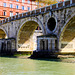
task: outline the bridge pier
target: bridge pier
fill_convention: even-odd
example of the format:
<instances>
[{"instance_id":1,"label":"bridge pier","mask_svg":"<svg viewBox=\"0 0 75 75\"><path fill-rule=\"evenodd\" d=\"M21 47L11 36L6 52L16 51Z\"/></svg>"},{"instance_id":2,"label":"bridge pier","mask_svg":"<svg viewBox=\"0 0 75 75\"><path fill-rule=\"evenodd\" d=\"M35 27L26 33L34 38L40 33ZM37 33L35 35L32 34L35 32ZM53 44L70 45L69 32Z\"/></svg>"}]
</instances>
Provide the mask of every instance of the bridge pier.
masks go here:
<instances>
[{"instance_id":1,"label":"bridge pier","mask_svg":"<svg viewBox=\"0 0 75 75\"><path fill-rule=\"evenodd\" d=\"M0 39L0 55L8 55L14 53L16 50L16 44L15 39Z\"/></svg>"},{"instance_id":2,"label":"bridge pier","mask_svg":"<svg viewBox=\"0 0 75 75\"><path fill-rule=\"evenodd\" d=\"M44 36L38 36L37 39L38 40L37 43L37 51L44 50L49 50L47 51L55 50L57 48L56 45L57 47L56 42L57 38L55 37L49 36L51 35L48 35Z\"/></svg>"},{"instance_id":3,"label":"bridge pier","mask_svg":"<svg viewBox=\"0 0 75 75\"><path fill-rule=\"evenodd\" d=\"M43 58L48 57L46 58L50 57L48 58L52 57L50 58L56 58L58 56L55 54L58 49L57 48L57 44L56 46L57 42L57 38L56 35L44 35L42 36L38 36L37 39L37 50L32 53L34 54L30 57L39 58L45 57Z\"/></svg>"}]
</instances>

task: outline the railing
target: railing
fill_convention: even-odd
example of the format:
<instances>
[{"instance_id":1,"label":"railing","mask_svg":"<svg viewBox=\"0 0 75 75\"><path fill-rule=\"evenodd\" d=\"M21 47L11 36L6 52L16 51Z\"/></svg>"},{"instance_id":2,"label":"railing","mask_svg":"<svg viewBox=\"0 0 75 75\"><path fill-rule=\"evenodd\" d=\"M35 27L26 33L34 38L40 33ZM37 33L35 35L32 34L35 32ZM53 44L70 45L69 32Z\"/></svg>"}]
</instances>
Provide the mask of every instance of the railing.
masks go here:
<instances>
[{"instance_id":1,"label":"railing","mask_svg":"<svg viewBox=\"0 0 75 75\"><path fill-rule=\"evenodd\" d=\"M71 1L66 1L58 3L48 6L34 10L20 14L10 17L9 17L5 19L0 21L0 25L1 25L8 22L18 19L25 17L27 17L33 15L41 14L43 12L44 13L51 10L59 8L70 5L75 4L75 0L69 0Z\"/></svg>"}]
</instances>

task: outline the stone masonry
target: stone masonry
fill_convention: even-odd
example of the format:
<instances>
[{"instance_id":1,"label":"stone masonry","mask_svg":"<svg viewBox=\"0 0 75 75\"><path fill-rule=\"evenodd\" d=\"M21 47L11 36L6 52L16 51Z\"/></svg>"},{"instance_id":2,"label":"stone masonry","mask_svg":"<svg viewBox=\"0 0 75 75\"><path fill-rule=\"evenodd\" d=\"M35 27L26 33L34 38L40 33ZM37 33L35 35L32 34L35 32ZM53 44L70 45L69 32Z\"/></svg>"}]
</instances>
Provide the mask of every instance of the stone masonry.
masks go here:
<instances>
[{"instance_id":1,"label":"stone masonry","mask_svg":"<svg viewBox=\"0 0 75 75\"><path fill-rule=\"evenodd\" d=\"M6 38L9 39L9 38L14 38L16 42L15 43L16 44L16 48L15 49L16 51L21 51L22 50L22 51L27 51L28 50L28 51L33 51L34 50L37 49L37 50L45 49L45 50L48 49L49 50L55 49L57 51L56 49L58 49L58 52L75 52L75 0L70 0L70 1L61 2L56 4L54 4L46 7L43 7L44 8L37 9L32 11L31 11L24 13L18 15L12 16L12 17L9 17L5 19L0 21L0 39L6 39ZM41 28L41 32L39 32L37 31L37 33L35 33L35 31L38 26ZM36 36L40 36L40 37L38 37L38 39L35 39ZM42 39L42 42L39 41L40 38ZM46 37L47 35L51 35L51 36L48 37ZM52 37L52 35L55 35L55 37ZM44 44L43 43L45 40L46 42ZM39 45L41 46L40 49L39 49ZM41 43L44 45L41 45ZM45 48L42 47L45 46ZM34 43L33 41L35 41ZM42 37L43 34L43 37ZM51 40L53 40L51 41ZM47 41L49 41L47 42ZM48 42L50 42L48 43ZM47 47L47 46L49 46ZM35 39L35 40L34 40ZM38 41L37 40L38 40ZM1 42L0 42L1 43ZM37 43L38 42L38 43ZM51 46L51 47L50 47ZM37 48L36 48L37 47ZM21 49L22 48L22 49Z\"/></svg>"}]
</instances>

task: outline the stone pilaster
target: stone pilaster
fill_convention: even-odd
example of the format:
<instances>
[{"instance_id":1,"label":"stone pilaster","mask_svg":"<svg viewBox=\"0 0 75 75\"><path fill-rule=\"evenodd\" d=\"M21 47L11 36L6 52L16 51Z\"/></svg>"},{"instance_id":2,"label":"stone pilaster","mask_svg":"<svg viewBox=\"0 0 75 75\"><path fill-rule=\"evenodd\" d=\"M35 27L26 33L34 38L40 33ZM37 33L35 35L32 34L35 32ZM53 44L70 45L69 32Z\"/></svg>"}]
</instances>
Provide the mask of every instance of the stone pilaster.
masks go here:
<instances>
[{"instance_id":1,"label":"stone pilaster","mask_svg":"<svg viewBox=\"0 0 75 75\"><path fill-rule=\"evenodd\" d=\"M40 48L40 39L37 39L37 49L39 52Z\"/></svg>"},{"instance_id":2,"label":"stone pilaster","mask_svg":"<svg viewBox=\"0 0 75 75\"><path fill-rule=\"evenodd\" d=\"M48 39L48 50L51 50L51 39Z\"/></svg>"},{"instance_id":3,"label":"stone pilaster","mask_svg":"<svg viewBox=\"0 0 75 75\"><path fill-rule=\"evenodd\" d=\"M44 40L42 38L40 41L40 50L43 50L44 48L43 43L44 45Z\"/></svg>"},{"instance_id":4,"label":"stone pilaster","mask_svg":"<svg viewBox=\"0 0 75 75\"><path fill-rule=\"evenodd\" d=\"M46 51L47 47L47 40L45 38L44 43L44 47L46 48L44 48Z\"/></svg>"},{"instance_id":5,"label":"stone pilaster","mask_svg":"<svg viewBox=\"0 0 75 75\"><path fill-rule=\"evenodd\" d=\"M52 39L52 49L55 50L55 41L56 40Z\"/></svg>"},{"instance_id":6,"label":"stone pilaster","mask_svg":"<svg viewBox=\"0 0 75 75\"><path fill-rule=\"evenodd\" d=\"M1 39L0 41L0 53L1 51Z\"/></svg>"},{"instance_id":7,"label":"stone pilaster","mask_svg":"<svg viewBox=\"0 0 75 75\"><path fill-rule=\"evenodd\" d=\"M73 48L75 51L75 39L74 37L73 44Z\"/></svg>"},{"instance_id":8,"label":"stone pilaster","mask_svg":"<svg viewBox=\"0 0 75 75\"><path fill-rule=\"evenodd\" d=\"M7 49L7 40L6 42L6 51Z\"/></svg>"}]
</instances>

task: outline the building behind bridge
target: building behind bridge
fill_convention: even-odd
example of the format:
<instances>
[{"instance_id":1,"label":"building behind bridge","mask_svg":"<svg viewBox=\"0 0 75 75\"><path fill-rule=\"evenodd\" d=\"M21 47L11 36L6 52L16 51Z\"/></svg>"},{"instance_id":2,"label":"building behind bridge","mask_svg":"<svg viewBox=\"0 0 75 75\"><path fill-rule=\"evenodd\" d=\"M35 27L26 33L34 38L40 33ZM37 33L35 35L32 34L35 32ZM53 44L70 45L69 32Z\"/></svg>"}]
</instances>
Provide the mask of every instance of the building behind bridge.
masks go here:
<instances>
[{"instance_id":1,"label":"building behind bridge","mask_svg":"<svg viewBox=\"0 0 75 75\"><path fill-rule=\"evenodd\" d=\"M22 13L36 9L38 7L38 2L35 2L35 0L34 1L30 0L1 0L0 3L0 20L10 16L16 15ZM40 5L39 3L40 7L44 7L46 5L44 3L40 3ZM57 0L58 2L63 1L65 0Z\"/></svg>"},{"instance_id":2,"label":"building behind bridge","mask_svg":"<svg viewBox=\"0 0 75 75\"><path fill-rule=\"evenodd\" d=\"M31 2L31 0L0 0L0 17L1 19L4 18L11 16L16 15L20 13L22 13L32 10L36 9L37 6L35 2Z\"/></svg>"}]
</instances>

